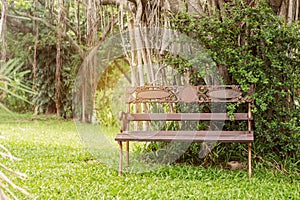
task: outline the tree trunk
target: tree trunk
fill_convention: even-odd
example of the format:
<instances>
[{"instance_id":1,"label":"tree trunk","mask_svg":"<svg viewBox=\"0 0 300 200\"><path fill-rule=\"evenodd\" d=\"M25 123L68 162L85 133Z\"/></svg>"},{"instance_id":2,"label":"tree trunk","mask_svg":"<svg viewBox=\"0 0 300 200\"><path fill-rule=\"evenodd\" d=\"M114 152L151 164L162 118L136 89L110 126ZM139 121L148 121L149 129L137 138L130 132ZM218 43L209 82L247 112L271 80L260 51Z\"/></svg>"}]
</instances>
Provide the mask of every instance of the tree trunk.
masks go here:
<instances>
[{"instance_id":1,"label":"tree trunk","mask_svg":"<svg viewBox=\"0 0 300 200\"><path fill-rule=\"evenodd\" d=\"M34 51L33 64L33 82L32 86L33 92L35 89L36 78L37 66L37 51L39 39L39 30L38 21L36 20L34 21L35 37ZM34 115L37 115L38 113L38 107L35 102L34 107ZM34 3L34 9L37 10L37 0L35 0Z\"/></svg>"},{"instance_id":2,"label":"tree trunk","mask_svg":"<svg viewBox=\"0 0 300 200\"><path fill-rule=\"evenodd\" d=\"M8 4L7 0L2 0L2 9L1 13L0 28L1 29L0 31L2 43L1 58L1 65L4 65L6 62L6 45L7 47L6 40L6 22L7 12Z\"/></svg>"},{"instance_id":3,"label":"tree trunk","mask_svg":"<svg viewBox=\"0 0 300 200\"><path fill-rule=\"evenodd\" d=\"M85 76L84 86L83 84L81 93L82 97L82 117L81 117L83 122L93 122L95 115L95 111L94 104L95 106L94 97L94 91L96 90L97 84L97 54L87 58L83 71ZM87 0L86 19L87 19L86 30L86 36L87 44L88 48L92 49L97 43L98 39L97 33L97 29L99 25L99 18L97 14L97 1L93 0Z\"/></svg>"},{"instance_id":4,"label":"tree trunk","mask_svg":"<svg viewBox=\"0 0 300 200\"><path fill-rule=\"evenodd\" d=\"M63 28L63 15L62 11L63 7L63 0L59 0L58 3L58 8L57 27L57 40L56 47L57 51L56 58L56 71L55 76L56 78L55 95L56 112L57 116L60 116L60 109L61 91L61 49L61 44Z\"/></svg>"},{"instance_id":5,"label":"tree trunk","mask_svg":"<svg viewBox=\"0 0 300 200\"><path fill-rule=\"evenodd\" d=\"M299 17L300 1L298 0L269 0L269 4L271 8L272 8L274 12L281 16L285 19L287 23L291 23L295 21L300 19Z\"/></svg>"}]
</instances>

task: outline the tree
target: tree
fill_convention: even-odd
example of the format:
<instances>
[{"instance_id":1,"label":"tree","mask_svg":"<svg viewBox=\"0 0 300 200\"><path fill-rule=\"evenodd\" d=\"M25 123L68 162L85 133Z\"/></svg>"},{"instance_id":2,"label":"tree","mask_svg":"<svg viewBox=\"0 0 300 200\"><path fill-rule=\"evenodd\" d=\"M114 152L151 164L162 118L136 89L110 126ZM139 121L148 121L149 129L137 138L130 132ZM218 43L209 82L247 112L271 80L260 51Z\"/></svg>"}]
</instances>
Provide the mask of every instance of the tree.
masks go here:
<instances>
[{"instance_id":1,"label":"tree","mask_svg":"<svg viewBox=\"0 0 300 200\"><path fill-rule=\"evenodd\" d=\"M22 53L18 52L13 52L14 46L10 51L10 55L15 54L22 54L28 62L26 68L32 65L33 71L34 88L39 92L36 97L36 113L55 112L59 115L65 115L71 104L71 98L66 96L71 94L72 80L67 80L73 78L82 62L94 46L99 44L110 32L116 23L115 17L107 18L103 16L115 15L109 8L105 9L96 1L88 0L82 3L81 1L70 1L63 4L59 1L35 1L33 9L30 5L31 2L22 2L17 1L9 4L8 26L11 33L13 33L13 37L18 37L21 33L25 39L35 37L35 46L27 52ZM23 40L24 46L31 46L25 43L30 41ZM54 81L55 89L52 89ZM56 55L52 54L55 49ZM102 8L104 12L99 12ZM52 78L54 74L55 79Z\"/></svg>"},{"instance_id":2,"label":"tree","mask_svg":"<svg viewBox=\"0 0 300 200\"><path fill-rule=\"evenodd\" d=\"M9 32L19 41L18 35L23 34L22 38L23 46L30 50L26 52L11 52L15 48L12 43L8 55L24 56L27 61L26 68L32 65L33 72L34 88L39 92L36 98L36 112L54 112L61 116L70 111L71 100L66 96L71 94L72 83L69 79L73 79L81 64L86 58L90 58L90 66L85 73L92 77L96 59L88 56L91 50L97 47L109 35L128 30L131 34L131 46L141 45L141 47L148 46L149 38L138 29L154 27L173 27L172 16L187 12L196 17L203 17L208 15L219 14L221 19L227 12L225 6L234 6L236 1L218 0L191 0L187 1L181 0L152 1L140 0L106 0L98 1L92 0L64 2L58 6L61 1L15 1L8 4L7 24ZM126 53L126 58L130 65L132 85L141 85L155 82L155 75L158 70L167 70L163 67L165 54L163 47L168 44L161 44L161 49L153 50L145 48L133 49L130 53ZM284 16L288 22L299 19L298 9L299 5L298 1L288 0L270 0L269 3L277 14ZM228 77L228 69L223 65L218 65L218 69L221 76ZM242 4L256 6L260 1L247 1ZM87 116L87 122L91 117L91 112ZM83 91L82 95L92 95L93 93L88 94ZM167 37L168 31L161 35ZM86 87L95 89L95 85ZM31 41L35 40L34 49ZM53 73L56 78L52 79ZM53 51L57 52L54 56Z\"/></svg>"}]
</instances>

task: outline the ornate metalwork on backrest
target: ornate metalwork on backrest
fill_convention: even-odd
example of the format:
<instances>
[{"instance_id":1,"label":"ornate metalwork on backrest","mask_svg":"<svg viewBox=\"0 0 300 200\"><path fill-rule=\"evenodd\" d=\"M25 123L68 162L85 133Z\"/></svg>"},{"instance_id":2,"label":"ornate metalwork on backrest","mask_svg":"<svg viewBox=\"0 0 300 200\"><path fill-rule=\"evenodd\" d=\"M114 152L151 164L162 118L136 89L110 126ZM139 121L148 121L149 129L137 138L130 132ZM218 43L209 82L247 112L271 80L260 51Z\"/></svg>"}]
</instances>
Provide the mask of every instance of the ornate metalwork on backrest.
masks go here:
<instances>
[{"instance_id":1,"label":"ornate metalwork on backrest","mask_svg":"<svg viewBox=\"0 0 300 200\"><path fill-rule=\"evenodd\" d=\"M170 103L183 102L187 103L198 102L200 103L205 102L236 102L243 101L248 102L252 101L249 97L252 93L252 86L247 94L243 94L240 86L236 85L211 85L189 86L191 85L183 86L154 86L150 86L130 87L126 89L126 103L149 103L153 102L162 103Z\"/></svg>"},{"instance_id":2,"label":"ornate metalwork on backrest","mask_svg":"<svg viewBox=\"0 0 300 200\"><path fill-rule=\"evenodd\" d=\"M243 95L242 91L240 86L236 85L215 85L211 86L208 86L208 91L206 94L210 102L232 102L247 101L247 95Z\"/></svg>"},{"instance_id":3,"label":"ornate metalwork on backrest","mask_svg":"<svg viewBox=\"0 0 300 200\"><path fill-rule=\"evenodd\" d=\"M174 92L174 87L170 86L143 86L139 87L131 87L127 88L126 95L126 102L129 103L144 103L159 102L161 103L166 102L170 103L179 101L178 100L176 95Z\"/></svg>"}]
</instances>

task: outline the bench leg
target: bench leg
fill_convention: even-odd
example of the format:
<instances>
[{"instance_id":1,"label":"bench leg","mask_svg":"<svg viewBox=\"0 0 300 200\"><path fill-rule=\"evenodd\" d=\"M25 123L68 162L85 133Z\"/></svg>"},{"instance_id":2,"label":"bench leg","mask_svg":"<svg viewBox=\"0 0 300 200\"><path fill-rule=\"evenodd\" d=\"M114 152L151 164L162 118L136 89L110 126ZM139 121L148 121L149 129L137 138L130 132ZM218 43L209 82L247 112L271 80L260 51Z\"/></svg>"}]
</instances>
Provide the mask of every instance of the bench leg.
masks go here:
<instances>
[{"instance_id":1,"label":"bench leg","mask_svg":"<svg viewBox=\"0 0 300 200\"><path fill-rule=\"evenodd\" d=\"M123 175L122 174L122 168L123 154L122 141L118 141L120 151L119 166L119 176Z\"/></svg>"},{"instance_id":2,"label":"bench leg","mask_svg":"<svg viewBox=\"0 0 300 200\"><path fill-rule=\"evenodd\" d=\"M252 174L251 163L252 165L251 158L251 151L252 143L248 143L248 173L249 179L252 178Z\"/></svg>"},{"instance_id":3,"label":"bench leg","mask_svg":"<svg viewBox=\"0 0 300 200\"><path fill-rule=\"evenodd\" d=\"M129 167L129 141L126 141L126 167Z\"/></svg>"}]
</instances>

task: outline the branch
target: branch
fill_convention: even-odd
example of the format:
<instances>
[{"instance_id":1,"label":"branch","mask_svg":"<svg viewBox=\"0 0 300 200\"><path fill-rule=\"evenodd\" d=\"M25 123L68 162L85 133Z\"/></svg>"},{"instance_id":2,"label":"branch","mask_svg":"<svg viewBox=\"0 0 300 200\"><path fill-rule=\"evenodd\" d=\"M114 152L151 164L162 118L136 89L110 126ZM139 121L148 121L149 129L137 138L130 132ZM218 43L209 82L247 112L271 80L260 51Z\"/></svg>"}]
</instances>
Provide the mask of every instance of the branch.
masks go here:
<instances>
[{"instance_id":1,"label":"branch","mask_svg":"<svg viewBox=\"0 0 300 200\"><path fill-rule=\"evenodd\" d=\"M103 29L102 34L101 36L89 52L93 51L98 48L105 39L110 32L111 30L117 23L119 21L117 17L113 17L111 22Z\"/></svg>"},{"instance_id":2,"label":"branch","mask_svg":"<svg viewBox=\"0 0 300 200\"><path fill-rule=\"evenodd\" d=\"M135 18L135 26L140 25L142 20L143 8L143 4L141 0L137 0L137 12Z\"/></svg>"},{"instance_id":3,"label":"branch","mask_svg":"<svg viewBox=\"0 0 300 200\"><path fill-rule=\"evenodd\" d=\"M114 26L118 23L119 19L117 16L114 16L109 24L103 29L102 34L99 41L97 42L99 43L105 39Z\"/></svg>"},{"instance_id":4,"label":"branch","mask_svg":"<svg viewBox=\"0 0 300 200\"><path fill-rule=\"evenodd\" d=\"M124 4L124 0L103 0L99 3L102 5L118 5L123 2ZM134 0L127 0L126 3L129 3L136 4L136 1Z\"/></svg>"},{"instance_id":5,"label":"branch","mask_svg":"<svg viewBox=\"0 0 300 200\"><path fill-rule=\"evenodd\" d=\"M15 184L1 171L0 172L0 178L3 180L15 189L19 191L26 196L30 198L32 198L31 194L24 189L20 187Z\"/></svg>"},{"instance_id":6,"label":"branch","mask_svg":"<svg viewBox=\"0 0 300 200\"><path fill-rule=\"evenodd\" d=\"M72 25L72 23L69 18L68 19L66 14L65 14L63 16L63 18L65 21L66 26L76 34L76 30L74 29L75 25ZM49 10L49 12L52 16L52 14L56 16L57 19L58 12L57 14L56 10ZM39 0L38 1L43 7L47 7L46 6L45 2L43 2ZM65 8L61 8L63 9L64 14L65 13L64 9Z\"/></svg>"},{"instance_id":7,"label":"branch","mask_svg":"<svg viewBox=\"0 0 300 200\"><path fill-rule=\"evenodd\" d=\"M8 172L23 180L25 180L27 177L27 175L23 173L19 172L17 172L7 167L1 163L0 162L0 167L1 167Z\"/></svg>"},{"instance_id":8,"label":"branch","mask_svg":"<svg viewBox=\"0 0 300 200\"><path fill-rule=\"evenodd\" d=\"M130 84L132 83L130 78L127 74L122 68L119 63L115 60L114 59L114 63L117 68L124 76Z\"/></svg>"},{"instance_id":9,"label":"branch","mask_svg":"<svg viewBox=\"0 0 300 200\"><path fill-rule=\"evenodd\" d=\"M33 33L32 29L23 23L19 20L16 19L20 18L18 19L23 19L25 18L15 17L17 16L12 16L8 14L7 17L7 21L8 27L12 30L16 32L20 32L21 30L21 32L26 34L29 33ZM28 18L27 19L28 21Z\"/></svg>"},{"instance_id":10,"label":"branch","mask_svg":"<svg viewBox=\"0 0 300 200\"><path fill-rule=\"evenodd\" d=\"M21 159L14 157L6 147L1 144L0 145L0 149L4 150L5 152L6 153L0 152L0 156L5 157L3 158L8 158L12 160L21 160Z\"/></svg>"},{"instance_id":11,"label":"branch","mask_svg":"<svg viewBox=\"0 0 300 200\"><path fill-rule=\"evenodd\" d=\"M118 21L118 18L117 17L113 17L111 22L104 28L101 36L96 43L89 51L86 55L87 55L84 60L86 60L88 63L90 59L95 55L94 52L96 52L99 47L104 40L110 32L112 28Z\"/></svg>"},{"instance_id":12,"label":"branch","mask_svg":"<svg viewBox=\"0 0 300 200\"><path fill-rule=\"evenodd\" d=\"M55 26L54 26L45 20L41 18L29 15L29 14L22 13L15 10L13 11L20 16L29 18L29 19L38 21L42 23L54 32L56 32L57 31ZM76 50L81 57L83 60L85 56L84 50L83 52L82 48L73 40L73 38L66 33L62 33L62 36L68 40L73 48ZM17 16L11 15L9 16L11 17L18 18Z\"/></svg>"}]
</instances>

